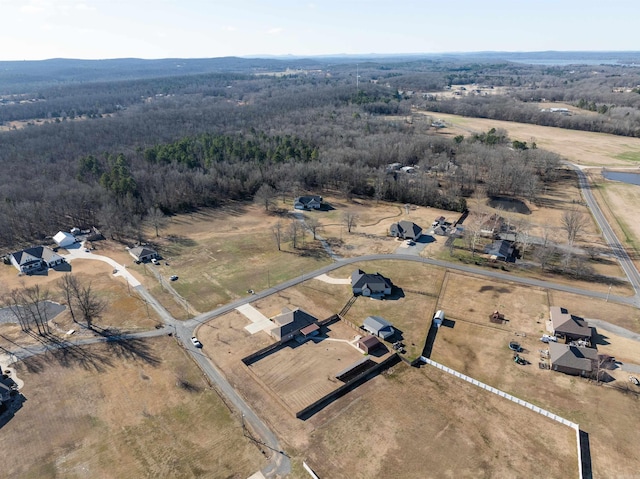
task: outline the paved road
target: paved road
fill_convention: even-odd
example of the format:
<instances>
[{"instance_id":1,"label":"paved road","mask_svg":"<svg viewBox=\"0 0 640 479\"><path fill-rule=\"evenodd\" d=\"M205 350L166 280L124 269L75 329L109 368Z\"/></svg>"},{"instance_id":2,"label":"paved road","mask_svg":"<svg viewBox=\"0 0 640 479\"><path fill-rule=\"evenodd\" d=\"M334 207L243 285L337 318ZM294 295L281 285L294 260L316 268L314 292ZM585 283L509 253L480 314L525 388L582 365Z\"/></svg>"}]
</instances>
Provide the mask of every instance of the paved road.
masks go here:
<instances>
[{"instance_id":1,"label":"paved road","mask_svg":"<svg viewBox=\"0 0 640 479\"><path fill-rule=\"evenodd\" d=\"M624 247L620 242L602 212L594 197L586 175L578 165L567 163L570 167L576 171L579 180L579 184L586 202L602 232L603 236L609 245L613 253L620 263L624 271L636 294L636 305L640 305L640 274L628 254Z\"/></svg>"}]
</instances>

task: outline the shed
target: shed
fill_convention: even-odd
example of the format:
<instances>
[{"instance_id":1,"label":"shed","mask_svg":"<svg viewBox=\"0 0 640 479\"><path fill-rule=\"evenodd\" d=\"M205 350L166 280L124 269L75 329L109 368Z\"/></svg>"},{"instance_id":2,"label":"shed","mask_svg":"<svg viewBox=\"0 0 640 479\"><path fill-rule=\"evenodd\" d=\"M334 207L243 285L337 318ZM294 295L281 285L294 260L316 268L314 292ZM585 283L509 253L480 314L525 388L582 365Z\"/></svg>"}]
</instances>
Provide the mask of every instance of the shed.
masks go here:
<instances>
[{"instance_id":1,"label":"shed","mask_svg":"<svg viewBox=\"0 0 640 479\"><path fill-rule=\"evenodd\" d=\"M60 231L55 235L54 234L53 239L59 247L66 247L75 243L76 241L75 237L71 233Z\"/></svg>"},{"instance_id":2,"label":"shed","mask_svg":"<svg viewBox=\"0 0 640 479\"><path fill-rule=\"evenodd\" d=\"M363 324L363 328L370 333L381 338L386 339L392 336L395 332L392 326L389 322L378 316L369 316L364 320Z\"/></svg>"},{"instance_id":3,"label":"shed","mask_svg":"<svg viewBox=\"0 0 640 479\"><path fill-rule=\"evenodd\" d=\"M381 346L380 342L375 336L369 335L359 339L356 344L356 347L361 350L365 353L368 354Z\"/></svg>"}]
</instances>

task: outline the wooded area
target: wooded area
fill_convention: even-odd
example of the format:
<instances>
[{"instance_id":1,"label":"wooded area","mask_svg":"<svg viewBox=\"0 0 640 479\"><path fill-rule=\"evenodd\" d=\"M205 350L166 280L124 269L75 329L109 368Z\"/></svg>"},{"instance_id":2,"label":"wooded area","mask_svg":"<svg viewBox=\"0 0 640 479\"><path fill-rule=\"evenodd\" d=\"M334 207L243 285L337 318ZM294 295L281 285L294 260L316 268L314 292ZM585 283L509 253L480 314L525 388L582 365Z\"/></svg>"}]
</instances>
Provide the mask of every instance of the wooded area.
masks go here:
<instances>
[{"instance_id":1,"label":"wooded area","mask_svg":"<svg viewBox=\"0 0 640 479\"><path fill-rule=\"evenodd\" d=\"M243 69L240 61L233 70L205 74L193 67L194 74L176 76L156 65L146 73L105 77L105 82L90 74L85 82L74 81L72 74L59 82L55 79L27 82L21 92L16 81L8 81L0 101L0 122L11 129L1 132L0 243L5 250L44 239L62 228L96 226L117 239L140 239L143 224L157 222L159 216L236 201L250 201L264 184L285 197L305 192L335 191L348 197L359 196L462 211L472 194L511 195L534 199L541 183L553 180L559 157L521 142L512 143L502 132L452 138L437 134L428 122L407 121L413 107L500 118L633 135L640 134L640 95L635 91L612 93L613 89L640 84L637 69L613 65L597 67L600 74L592 75L593 67L545 67L504 62L470 63L449 60L365 62L357 67L347 62L298 61L296 70L288 70L290 63L271 61ZM502 96L425 100L427 92L466 82L482 82L520 87ZM589 116L566 116L542 112L532 100L542 97L578 102ZM411 173L389 167L393 163L417 168ZM28 121L24 127L10 122L17 120Z\"/></svg>"}]
</instances>

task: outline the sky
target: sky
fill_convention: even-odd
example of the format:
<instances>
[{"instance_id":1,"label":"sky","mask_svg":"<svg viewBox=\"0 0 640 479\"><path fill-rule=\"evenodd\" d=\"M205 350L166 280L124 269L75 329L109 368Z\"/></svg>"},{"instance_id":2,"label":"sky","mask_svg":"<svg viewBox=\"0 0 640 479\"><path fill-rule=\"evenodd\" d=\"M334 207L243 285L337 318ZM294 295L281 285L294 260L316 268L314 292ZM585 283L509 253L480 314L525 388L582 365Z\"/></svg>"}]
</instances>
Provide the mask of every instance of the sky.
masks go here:
<instances>
[{"instance_id":1,"label":"sky","mask_svg":"<svg viewBox=\"0 0 640 479\"><path fill-rule=\"evenodd\" d=\"M503 51L515 52L555 50L568 51L640 50L638 23L640 16L640 1L636 0L439 0L175 0L0 0L0 60L36 60L53 58L104 59L111 58L208 58L225 56L367 54Z\"/></svg>"}]
</instances>

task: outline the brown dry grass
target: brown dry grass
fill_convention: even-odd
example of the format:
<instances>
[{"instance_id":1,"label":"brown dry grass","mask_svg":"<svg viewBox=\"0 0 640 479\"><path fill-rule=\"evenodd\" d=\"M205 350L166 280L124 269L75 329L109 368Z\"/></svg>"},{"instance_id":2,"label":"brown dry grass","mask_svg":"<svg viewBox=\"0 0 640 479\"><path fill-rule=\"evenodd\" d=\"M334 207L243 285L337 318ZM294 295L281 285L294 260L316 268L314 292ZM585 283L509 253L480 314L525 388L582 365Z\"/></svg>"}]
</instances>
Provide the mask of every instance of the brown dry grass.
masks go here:
<instances>
[{"instance_id":1,"label":"brown dry grass","mask_svg":"<svg viewBox=\"0 0 640 479\"><path fill-rule=\"evenodd\" d=\"M530 142L535 141L538 147L554 152L577 164L597 166L628 166L634 163L618 158L619 154L640 153L640 139L606 134L534 125L522 123L476 118L464 117L441 113L437 113L438 117L446 121L452 127L441 130L443 134L454 136L460 134L467 136L494 128L502 128L506 130L512 140L517 140ZM436 113L427 112L428 116Z\"/></svg>"},{"instance_id":2,"label":"brown dry grass","mask_svg":"<svg viewBox=\"0 0 640 479\"><path fill-rule=\"evenodd\" d=\"M171 284L197 311L207 311L232 300L244 296L249 289L262 290L296 276L302 272L315 270L330 261L318 242L312 240L308 234L303 245L294 250L289 243L283 242L283 251L278 251L273 237L272 228L279 220L286 230L291 220L287 215L267 214L261 206L240 204L214 210L204 210L197 213L173 216L167 228L161 231L162 237L157 239L158 246L169 266L163 263L157 268L166 279L174 274L179 276L179 280ZM176 309L164 299L163 305ZM149 276L146 281L154 282L153 277Z\"/></svg>"},{"instance_id":3,"label":"brown dry grass","mask_svg":"<svg viewBox=\"0 0 640 479\"><path fill-rule=\"evenodd\" d=\"M455 315L456 322L453 328L440 327L436 338L432 358L464 373L540 406L578 423L590 436L594 477L633 474L634 468L627 460L633 445L640 437L639 431L624 418L632 417L640 413L640 405L636 395L627 393L626 376L609 387L597 386L592 382L537 368L539 350L546 347L538 339L544 331L544 320L548 315L547 304L561 305L577 315L602 319L640 332L640 323L637 309L557 292L540 290L473 278L459 277L449 274L439 306ZM610 344L601 348L601 352L638 361L637 345L600 330ZM525 349L523 356L533 364L519 367L512 361L513 353L507 348L509 340L517 340ZM503 326L488 322L487 312L499 308L511 321ZM472 294L460 295L461 288Z\"/></svg>"},{"instance_id":4,"label":"brown dry grass","mask_svg":"<svg viewBox=\"0 0 640 479\"><path fill-rule=\"evenodd\" d=\"M65 364L48 357L38 357L17 366L18 374L26 383L22 391L27 400L12 420L3 426L0 444L4 450L12 450L2 463L5 477L81 477L104 478L139 477L226 477L245 478L264 465L264 459L253 443L243 437L239 419L232 415L216 393L208 389L198 369L171 338L158 338L137 344L142 355L117 354L112 345L97 345L81 348L91 361L73 361Z\"/></svg>"}]
</instances>

